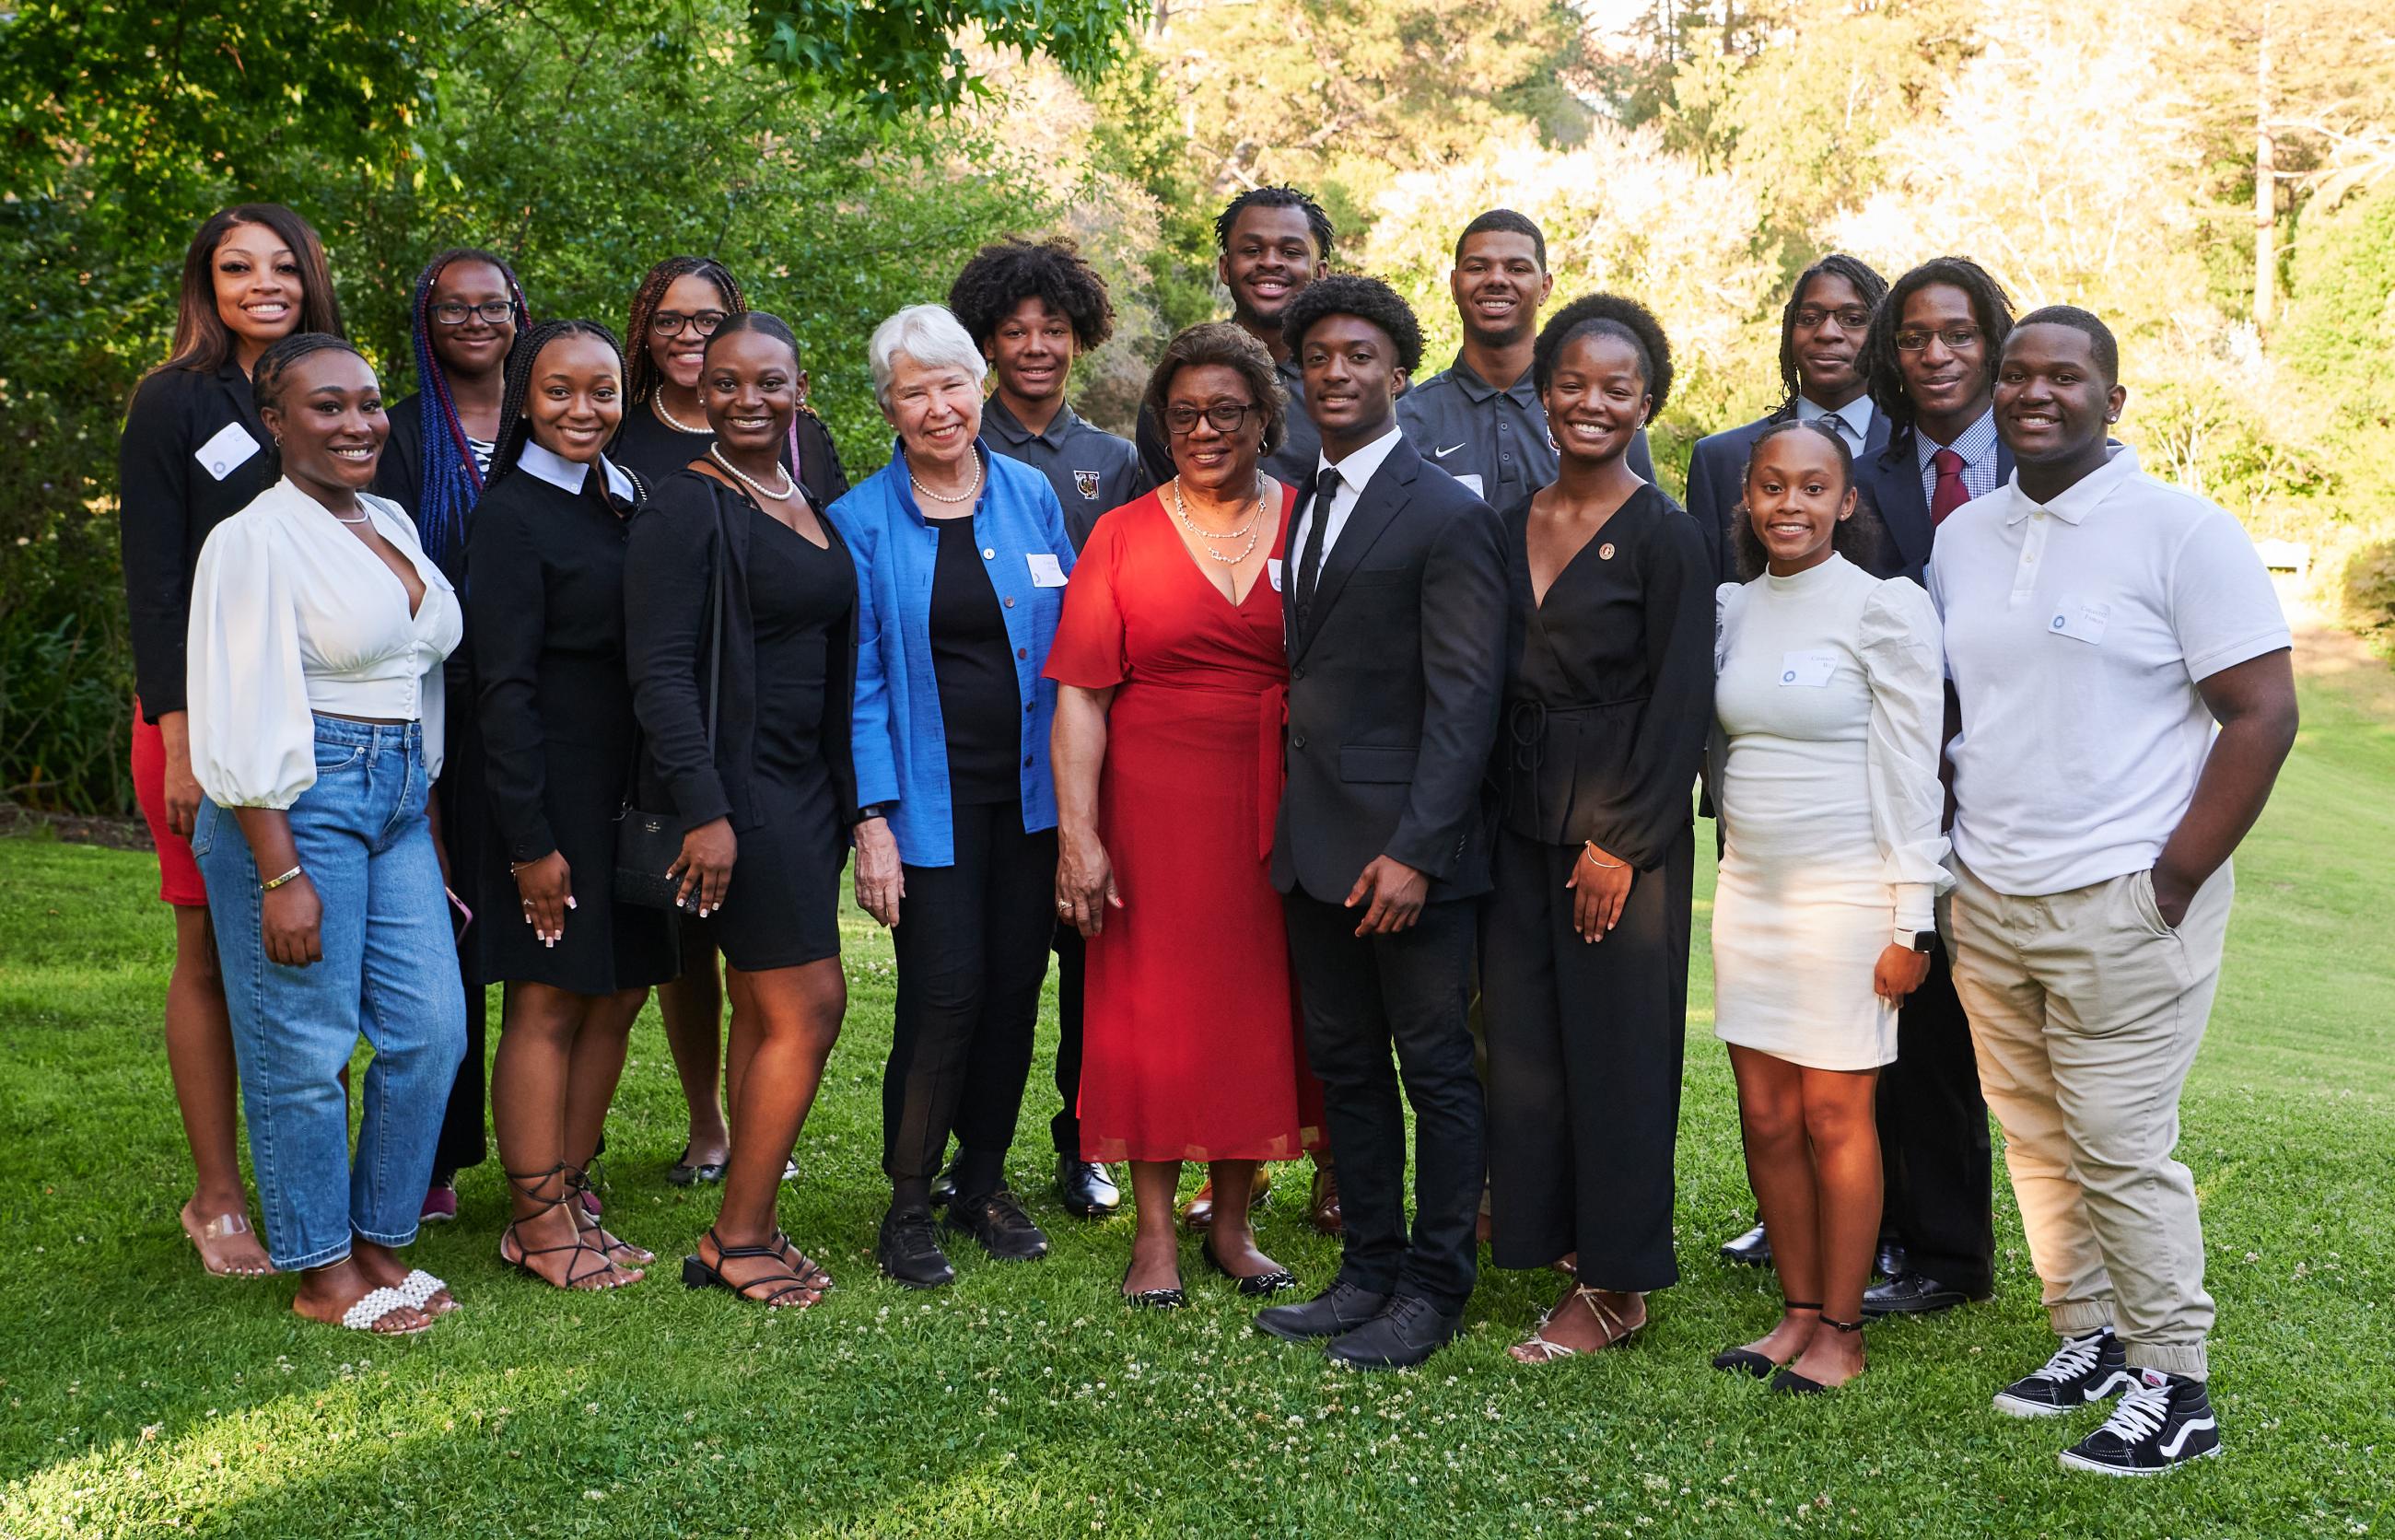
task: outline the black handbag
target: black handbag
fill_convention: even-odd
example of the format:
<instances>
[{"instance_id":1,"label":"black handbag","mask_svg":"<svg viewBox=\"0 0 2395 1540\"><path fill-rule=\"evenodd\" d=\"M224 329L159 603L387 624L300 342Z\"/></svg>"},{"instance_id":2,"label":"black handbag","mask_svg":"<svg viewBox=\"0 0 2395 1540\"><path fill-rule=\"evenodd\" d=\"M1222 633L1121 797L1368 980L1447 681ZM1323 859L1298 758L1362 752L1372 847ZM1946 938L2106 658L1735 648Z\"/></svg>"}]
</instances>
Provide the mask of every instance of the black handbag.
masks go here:
<instances>
[{"instance_id":1,"label":"black handbag","mask_svg":"<svg viewBox=\"0 0 2395 1540\"><path fill-rule=\"evenodd\" d=\"M667 875L680 855L687 825L677 814L639 809L635 805L645 736L636 742L624 803L618 816L615 860L614 896L619 902L661 910L695 910L695 899L688 905L677 902L682 879ZM711 758L716 740L728 552L718 514L718 548L709 609L709 641L706 743Z\"/></svg>"}]
</instances>

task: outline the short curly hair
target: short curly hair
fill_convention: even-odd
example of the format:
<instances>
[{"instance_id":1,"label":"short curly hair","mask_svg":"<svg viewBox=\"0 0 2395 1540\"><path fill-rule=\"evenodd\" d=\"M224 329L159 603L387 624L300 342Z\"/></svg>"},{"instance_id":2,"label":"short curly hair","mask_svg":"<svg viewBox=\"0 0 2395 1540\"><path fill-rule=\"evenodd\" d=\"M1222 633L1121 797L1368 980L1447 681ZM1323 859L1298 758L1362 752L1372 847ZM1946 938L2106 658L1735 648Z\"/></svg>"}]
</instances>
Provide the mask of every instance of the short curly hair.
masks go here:
<instances>
[{"instance_id":1,"label":"short curly hair","mask_svg":"<svg viewBox=\"0 0 2395 1540\"><path fill-rule=\"evenodd\" d=\"M986 349L998 328L1024 299L1036 296L1069 321L1078 349L1087 353L1103 346L1114 333L1115 312L1105 279L1082 258L1073 239L1060 235L1037 242L1014 237L984 246L962 269L951 287L946 302L977 345Z\"/></svg>"},{"instance_id":2,"label":"short curly hair","mask_svg":"<svg viewBox=\"0 0 2395 1540\"><path fill-rule=\"evenodd\" d=\"M1305 335L1312 325L1330 315L1350 315L1370 322L1389 336L1396 350L1399 366L1409 375L1419 368L1423 351L1422 333L1411 307L1391 286L1379 279L1355 274L1339 274L1323 277L1305 286L1289 305L1282 318L1282 336L1293 357L1302 350Z\"/></svg>"},{"instance_id":3,"label":"short curly hair","mask_svg":"<svg viewBox=\"0 0 2395 1540\"><path fill-rule=\"evenodd\" d=\"M1289 398L1269 350L1244 328L1233 322L1213 322L1189 327L1173 337L1153 369L1143 398L1144 408L1159 433L1166 433L1166 407L1174 379L1184 369L1207 366L1225 366L1239 375L1255 404L1264 411L1264 428L1261 452L1269 455L1284 442Z\"/></svg>"},{"instance_id":4,"label":"short curly hair","mask_svg":"<svg viewBox=\"0 0 2395 1540\"><path fill-rule=\"evenodd\" d=\"M1601 292L1575 300L1553 315L1542 327L1534 345L1532 369L1534 388L1542 395L1550 388L1561 352L1573 339L1585 335L1613 336L1630 343L1637 352L1649 398L1649 420L1661 414L1674 375L1668 337L1652 313L1636 300Z\"/></svg>"},{"instance_id":5,"label":"short curly hair","mask_svg":"<svg viewBox=\"0 0 2395 1540\"><path fill-rule=\"evenodd\" d=\"M1234 197L1214 218L1213 229L1219 253L1228 253L1231 234L1241 213L1251 206L1297 208L1303 212L1316 246L1316 257L1318 261L1330 260L1336 232L1329 215L1312 196L1291 186L1267 185L1248 190Z\"/></svg>"}]
</instances>

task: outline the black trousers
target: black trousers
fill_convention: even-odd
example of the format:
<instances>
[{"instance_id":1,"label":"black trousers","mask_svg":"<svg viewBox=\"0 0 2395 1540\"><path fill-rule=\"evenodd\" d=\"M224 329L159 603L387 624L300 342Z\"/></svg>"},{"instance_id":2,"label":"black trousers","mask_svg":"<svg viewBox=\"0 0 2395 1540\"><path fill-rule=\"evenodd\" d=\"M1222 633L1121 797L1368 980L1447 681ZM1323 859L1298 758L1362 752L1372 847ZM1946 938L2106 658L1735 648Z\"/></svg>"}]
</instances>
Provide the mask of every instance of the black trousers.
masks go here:
<instances>
[{"instance_id":1,"label":"black trousers","mask_svg":"<svg viewBox=\"0 0 2395 1540\"><path fill-rule=\"evenodd\" d=\"M1619 926L1597 943L1585 942L1572 928L1574 892L1566 887L1580 848L1554 846L1500 829L1493 852L1494 891L1483 913L1481 980L1489 1073L1492 1257L1502 1268L1538 1268L1576 1250L1580 1279L1592 1287L1635 1292L1667 1287L1678 1278L1673 1245L1674 1165L1683 1065L1693 873L1693 836L1682 834L1659 870L1636 873Z\"/></svg>"},{"instance_id":2,"label":"black trousers","mask_svg":"<svg viewBox=\"0 0 2395 1540\"><path fill-rule=\"evenodd\" d=\"M1899 1013L1898 1059L1879 1073L1876 1115L1887 1183L1885 1212L1906 1245L1909 1269L1976 1295L1992 1285L1991 1153L1988 1109L1982 1097L1968 1020L1955 992L1943 943L1931 949L1928 975Z\"/></svg>"},{"instance_id":3,"label":"black trousers","mask_svg":"<svg viewBox=\"0 0 2395 1540\"><path fill-rule=\"evenodd\" d=\"M1084 977L1087 943L1077 928L1068 923L1057 924L1052 945L1058 967L1059 1033L1054 1063L1054 1082L1061 1099L1061 1109L1050 1121L1056 1155L1077 1161L1081 1158L1078 1102L1084 1039Z\"/></svg>"},{"instance_id":4,"label":"black trousers","mask_svg":"<svg viewBox=\"0 0 2395 1540\"><path fill-rule=\"evenodd\" d=\"M906 865L899 925L893 930L898 977L893 1041L883 1086L884 1171L894 1182L928 1181L937 1172L951 1128L959 1142L960 1188L969 1170L996 1178L1013 1136L1031 1060L1034 1027L1054 927L1055 834L1025 834L1019 803L955 806L953 861L947 867Z\"/></svg>"},{"instance_id":5,"label":"black trousers","mask_svg":"<svg viewBox=\"0 0 2395 1540\"><path fill-rule=\"evenodd\" d=\"M1307 1060L1324 1089L1328 1143L1336 1152L1343 1227L1343 1279L1371 1291L1424 1297L1446 1312L1461 1311L1476 1279L1475 1218L1485 1167L1482 1100L1466 1020L1474 943L1474 905L1466 901L1430 903L1413 928L1393 936L1356 937L1360 912L1300 892L1283 900L1292 965L1300 985ZM1409 1242L1405 1211L1405 1111L1409 1101L1415 1119L1415 1216Z\"/></svg>"}]
</instances>

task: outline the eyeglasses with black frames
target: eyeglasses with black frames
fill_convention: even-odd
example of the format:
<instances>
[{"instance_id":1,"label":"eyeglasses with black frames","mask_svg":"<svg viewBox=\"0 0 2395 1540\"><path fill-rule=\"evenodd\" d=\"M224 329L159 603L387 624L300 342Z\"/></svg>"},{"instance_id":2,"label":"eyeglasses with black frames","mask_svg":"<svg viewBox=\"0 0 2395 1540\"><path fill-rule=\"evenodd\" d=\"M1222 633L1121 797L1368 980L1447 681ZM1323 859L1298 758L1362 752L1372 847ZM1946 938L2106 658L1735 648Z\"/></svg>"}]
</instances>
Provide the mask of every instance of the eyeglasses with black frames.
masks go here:
<instances>
[{"instance_id":1,"label":"eyeglasses with black frames","mask_svg":"<svg viewBox=\"0 0 2395 1540\"><path fill-rule=\"evenodd\" d=\"M1958 325L1936 330L1907 330L1898 332L1893 339L1899 351L1918 352L1925 350L1933 337L1942 342L1949 350L1959 352L1978 341L1982 334L1977 326Z\"/></svg>"},{"instance_id":2,"label":"eyeglasses with black frames","mask_svg":"<svg viewBox=\"0 0 2395 1540\"><path fill-rule=\"evenodd\" d=\"M727 318L727 312L721 310L704 310L686 314L668 310L660 310L654 315L651 322L654 333L661 336L679 336L686 327L701 337L710 336Z\"/></svg>"},{"instance_id":3,"label":"eyeglasses with black frames","mask_svg":"<svg viewBox=\"0 0 2395 1540\"><path fill-rule=\"evenodd\" d=\"M1249 415L1262 410L1250 403L1217 402L1203 409L1186 405L1171 407L1164 415L1168 428L1175 436L1185 436L1195 431L1201 417L1220 433L1237 433Z\"/></svg>"},{"instance_id":4,"label":"eyeglasses with black frames","mask_svg":"<svg viewBox=\"0 0 2395 1540\"><path fill-rule=\"evenodd\" d=\"M471 318L495 326L513 318L514 307L510 300L494 300L473 305L458 301L441 302L430 307L430 313L432 320L439 324L452 327L462 326Z\"/></svg>"}]
</instances>

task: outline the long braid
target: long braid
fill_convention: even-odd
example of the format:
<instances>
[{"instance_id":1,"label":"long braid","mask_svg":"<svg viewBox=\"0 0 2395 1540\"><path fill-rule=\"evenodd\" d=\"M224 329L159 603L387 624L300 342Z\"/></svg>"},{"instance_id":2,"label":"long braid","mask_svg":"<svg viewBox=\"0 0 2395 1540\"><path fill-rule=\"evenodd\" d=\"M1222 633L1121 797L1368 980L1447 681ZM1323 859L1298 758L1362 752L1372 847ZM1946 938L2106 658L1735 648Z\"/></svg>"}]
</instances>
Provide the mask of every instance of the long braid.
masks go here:
<instances>
[{"instance_id":1,"label":"long braid","mask_svg":"<svg viewBox=\"0 0 2395 1540\"><path fill-rule=\"evenodd\" d=\"M485 493L517 467L531 434L531 423L525 406L538 356L551 342L567 336L589 336L603 340L617 358L619 378L624 370L623 350L615 335L601 322L571 319L547 322L523 336L509 356L505 378L498 441L493 454L490 473L484 484Z\"/></svg>"},{"instance_id":2,"label":"long braid","mask_svg":"<svg viewBox=\"0 0 2395 1540\"><path fill-rule=\"evenodd\" d=\"M444 563L451 550L463 547L466 520L484 486L443 366L432 348L431 296L442 271L459 260L484 261L498 270L506 280L518 338L529 329L528 307L510 266L496 255L477 248L453 248L436 256L420 273L414 292L414 351L420 387L418 400L421 455L417 527L425 552L437 563Z\"/></svg>"},{"instance_id":3,"label":"long braid","mask_svg":"<svg viewBox=\"0 0 2395 1540\"><path fill-rule=\"evenodd\" d=\"M741 287L728 268L714 258L685 255L669 257L654 266L640 284L632 301L625 340L628 365L626 408L645 406L662 382L649 343L651 324L666 292L676 279L693 273L705 277L718 288L727 316L744 314L749 308Z\"/></svg>"},{"instance_id":4,"label":"long braid","mask_svg":"<svg viewBox=\"0 0 2395 1540\"><path fill-rule=\"evenodd\" d=\"M342 336L323 332L301 332L287 336L266 347L250 372L253 409L261 415L269 407L279 411L284 377L290 367L306 358L325 350L343 351L364 359L358 349ZM281 478L281 446L279 437L271 439L265 452L269 469Z\"/></svg>"}]
</instances>

